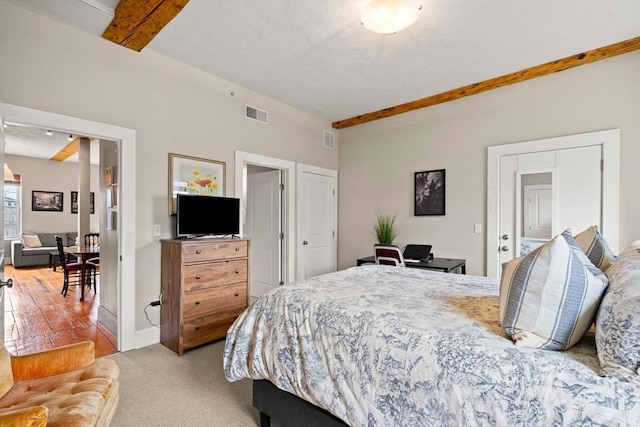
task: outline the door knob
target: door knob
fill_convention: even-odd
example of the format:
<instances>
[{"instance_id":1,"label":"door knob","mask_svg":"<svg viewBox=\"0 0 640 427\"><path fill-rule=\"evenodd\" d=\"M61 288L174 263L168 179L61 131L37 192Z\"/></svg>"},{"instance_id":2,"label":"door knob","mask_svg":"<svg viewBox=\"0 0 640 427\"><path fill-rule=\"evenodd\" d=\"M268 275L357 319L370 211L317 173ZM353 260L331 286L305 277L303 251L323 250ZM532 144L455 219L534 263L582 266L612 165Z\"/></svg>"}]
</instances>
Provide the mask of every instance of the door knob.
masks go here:
<instances>
[{"instance_id":1,"label":"door knob","mask_svg":"<svg viewBox=\"0 0 640 427\"><path fill-rule=\"evenodd\" d=\"M303 245L308 245L308 241L304 240L303 243Z\"/></svg>"},{"instance_id":2,"label":"door knob","mask_svg":"<svg viewBox=\"0 0 640 427\"><path fill-rule=\"evenodd\" d=\"M501 251L505 252L509 251L509 247L505 245L501 247L500 248Z\"/></svg>"},{"instance_id":3,"label":"door knob","mask_svg":"<svg viewBox=\"0 0 640 427\"><path fill-rule=\"evenodd\" d=\"M506 234L503 234L501 237L502 240L508 240L509 238L510 237Z\"/></svg>"},{"instance_id":4,"label":"door knob","mask_svg":"<svg viewBox=\"0 0 640 427\"><path fill-rule=\"evenodd\" d=\"M11 288L13 284L13 282L11 278L6 281L4 281L0 280L0 288L2 288L4 286L8 287L6 288Z\"/></svg>"}]
</instances>

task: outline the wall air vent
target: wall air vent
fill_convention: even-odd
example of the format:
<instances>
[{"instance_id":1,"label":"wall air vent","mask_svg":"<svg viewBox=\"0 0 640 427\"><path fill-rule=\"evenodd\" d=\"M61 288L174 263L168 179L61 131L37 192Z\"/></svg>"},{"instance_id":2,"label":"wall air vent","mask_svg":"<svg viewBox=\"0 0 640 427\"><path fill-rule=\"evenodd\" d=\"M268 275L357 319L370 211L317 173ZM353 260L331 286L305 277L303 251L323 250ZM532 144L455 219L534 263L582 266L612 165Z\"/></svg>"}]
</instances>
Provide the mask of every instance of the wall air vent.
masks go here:
<instances>
[{"instance_id":1,"label":"wall air vent","mask_svg":"<svg viewBox=\"0 0 640 427\"><path fill-rule=\"evenodd\" d=\"M245 104L245 117L268 125L268 112L259 109Z\"/></svg>"},{"instance_id":2,"label":"wall air vent","mask_svg":"<svg viewBox=\"0 0 640 427\"><path fill-rule=\"evenodd\" d=\"M323 132L323 146L328 149L335 150L335 133L331 131L325 130Z\"/></svg>"}]
</instances>

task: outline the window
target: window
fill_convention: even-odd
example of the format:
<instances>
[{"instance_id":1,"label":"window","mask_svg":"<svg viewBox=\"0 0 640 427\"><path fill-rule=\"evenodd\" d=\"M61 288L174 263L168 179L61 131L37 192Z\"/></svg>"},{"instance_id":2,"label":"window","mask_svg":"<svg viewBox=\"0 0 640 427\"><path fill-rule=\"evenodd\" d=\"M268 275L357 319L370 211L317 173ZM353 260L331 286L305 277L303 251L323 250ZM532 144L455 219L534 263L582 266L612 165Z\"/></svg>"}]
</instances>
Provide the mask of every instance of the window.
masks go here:
<instances>
[{"instance_id":1,"label":"window","mask_svg":"<svg viewBox=\"0 0 640 427\"><path fill-rule=\"evenodd\" d=\"M4 234L5 240L19 239L21 231L21 183L19 175L14 175L14 181L5 181L4 190Z\"/></svg>"}]
</instances>

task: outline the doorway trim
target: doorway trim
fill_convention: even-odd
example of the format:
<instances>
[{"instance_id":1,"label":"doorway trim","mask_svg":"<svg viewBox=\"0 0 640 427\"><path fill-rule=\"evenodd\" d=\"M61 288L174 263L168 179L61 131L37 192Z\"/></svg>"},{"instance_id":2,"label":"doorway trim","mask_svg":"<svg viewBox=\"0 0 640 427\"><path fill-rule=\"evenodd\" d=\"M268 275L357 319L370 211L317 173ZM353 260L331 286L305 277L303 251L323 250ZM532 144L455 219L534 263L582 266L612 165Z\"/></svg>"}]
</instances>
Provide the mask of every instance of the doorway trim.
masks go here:
<instances>
[{"instance_id":1,"label":"doorway trim","mask_svg":"<svg viewBox=\"0 0 640 427\"><path fill-rule=\"evenodd\" d=\"M136 236L135 231L136 197L135 173L136 135L135 130L34 109L3 103L0 106L3 120L7 121L79 134L116 141L118 149L118 158L121 181L128 184L119 188L121 201L118 213L118 255L120 259L117 283L118 329L117 338L119 351L126 351L136 348L135 313L135 258ZM128 287L122 284L129 283Z\"/></svg>"},{"instance_id":2,"label":"doorway trim","mask_svg":"<svg viewBox=\"0 0 640 427\"><path fill-rule=\"evenodd\" d=\"M602 232L606 234L608 243L614 251L618 251L619 241L619 216L620 196L619 192L620 134L620 129L605 130L522 142L488 147L487 176L487 245L486 250L487 268L487 276L498 277L499 218L500 166L500 158L504 156L582 147L587 146L600 145L602 149L603 168L602 177Z\"/></svg>"},{"instance_id":3,"label":"doorway trim","mask_svg":"<svg viewBox=\"0 0 640 427\"><path fill-rule=\"evenodd\" d=\"M247 165L252 165L278 169L283 171L283 183L285 187L285 193L282 223L285 234L282 257L284 261L283 276L282 280L285 284L294 280L295 276L295 210L295 182L294 178L295 174L295 162L285 160L241 151L235 151L235 197L240 199L241 216L240 235L244 237L244 225L246 214Z\"/></svg>"}]
</instances>

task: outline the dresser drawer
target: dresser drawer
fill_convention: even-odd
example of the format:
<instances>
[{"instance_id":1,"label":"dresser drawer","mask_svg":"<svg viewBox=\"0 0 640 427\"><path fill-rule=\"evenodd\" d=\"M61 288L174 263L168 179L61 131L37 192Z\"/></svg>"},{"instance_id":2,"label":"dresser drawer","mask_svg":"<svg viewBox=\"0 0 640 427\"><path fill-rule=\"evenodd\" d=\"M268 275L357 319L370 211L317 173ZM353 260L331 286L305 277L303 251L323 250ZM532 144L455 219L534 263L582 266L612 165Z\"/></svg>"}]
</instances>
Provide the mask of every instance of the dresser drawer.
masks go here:
<instances>
[{"instance_id":1,"label":"dresser drawer","mask_svg":"<svg viewBox=\"0 0 640 427\"><path fill-rule=\"evenodd\" d=\"M218 262L206 264L188 265L184 267L183 278L183 283L184 291L186 292L228 284L247 281L248 271L248 261L245 259L241 260L235 260Z\"/></svg>"},{"instance_id":2,"label":"dresser drawer","mask_svg":"<svg viewBox=\"0 0 640 427\"><path fill-rule=\"evenodd\" d=\"M227 240L225 241L187 242L182 245L182 255L185 263L212 261L214 260L240 258L248 256L248 245L246 240L241 240L233 241Z\"/></svg>"},{"instance_id":3,"label":"dresser drawer","mask_svg":"<svg viewBox=\"0 0 640 427\"><path fill-rule=\"evenodd\" d=\"M183 317L189 317L197 316L220 310L246 308L247 304L247 282L239 283L208 288L189 292L185 292L183 304Z\"/></svg>"},{"instance_id":4,"label":"dresser drawer","mask_svg":"<svg viewBox=\"0 0 640 427\"><path fill-rule=\"evenodd\" d=\"M218 339L225 338L227 331L235 320L244 310L242 307L236 309L222 310L212 314L185 319L183 327L183 340L182 344L185 349L206 343Z\"/></svg>"}]
</instances>

